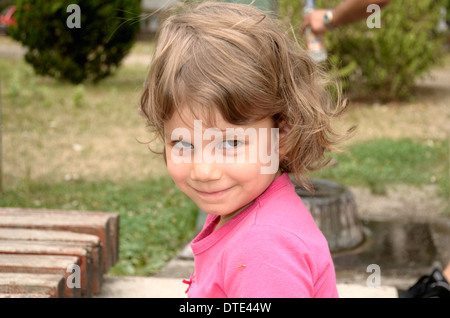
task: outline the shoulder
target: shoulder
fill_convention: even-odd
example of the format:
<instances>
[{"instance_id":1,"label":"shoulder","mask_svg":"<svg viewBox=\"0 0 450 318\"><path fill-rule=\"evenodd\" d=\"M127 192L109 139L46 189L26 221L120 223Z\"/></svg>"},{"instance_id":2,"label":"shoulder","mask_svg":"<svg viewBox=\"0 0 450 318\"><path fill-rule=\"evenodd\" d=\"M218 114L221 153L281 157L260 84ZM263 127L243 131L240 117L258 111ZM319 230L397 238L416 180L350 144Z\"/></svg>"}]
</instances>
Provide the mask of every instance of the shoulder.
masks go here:
<instances>
[{"instance_id":1,"label":"shoulder","mask_svg":"<svg viewBox=\"0 0 450 318\"><path fill-rule=\"evenodd\" d=\"M300 264L312 268L317 268L321 263L328 262L330 257L328 243L309 212L294 190L294 195L288 191L278 193L273 199L266 202L257 209L251 218L236 231L231 239L225 255L239 259L251 257L266 262L270 260L276 263L280 260L288 260L293 264Z\"/></svg>"},{"instance_id":2,"label":"shoulder","mask_svg":"<svg viewBox=\"0 0 450 318\"><path fill-rule=\"evenodd\" d=\"M314 257L315 254L319 254L328 249L327 243L320 231L318 229L315 235L310 235L310 233L305 233L302 229L293 227L283 225L262 223L258 223L247 226L244 231L237 233L233 239L234 243L229 252L232 254L238 254L253 255L258 258L284 258L288 257L296 259Z\"/></svg>"},{"instance_id":3,"label":"shoulder","mask_svg":"<svg viewBox=\"0 0 450 318\"><path fill-rule=\"evenodd\" d=\"M282 235L287 238L290 237L294 240L296 239L304 241L321 241L325 239L317 226L310 212L307 208L298 194L296 193L293 185L289 183L270 197L259 204L251 220L254 232L263 231L268 231L274 235Z\"/></svg>"},{"instance_id":4,"label":"shoulder","mask_svg":"<svg viewBox=\"0 0 450 318\"><path fill-rule=\"evenodd\" d=\"M298 236L286 230L268 225L252 225L244 234L237 236L237 240L224 251L222 265L225 290L230 297L311 297L314 293L314 285L320 271L316 258L306 243Z\"/></svg>"}]
</instances>

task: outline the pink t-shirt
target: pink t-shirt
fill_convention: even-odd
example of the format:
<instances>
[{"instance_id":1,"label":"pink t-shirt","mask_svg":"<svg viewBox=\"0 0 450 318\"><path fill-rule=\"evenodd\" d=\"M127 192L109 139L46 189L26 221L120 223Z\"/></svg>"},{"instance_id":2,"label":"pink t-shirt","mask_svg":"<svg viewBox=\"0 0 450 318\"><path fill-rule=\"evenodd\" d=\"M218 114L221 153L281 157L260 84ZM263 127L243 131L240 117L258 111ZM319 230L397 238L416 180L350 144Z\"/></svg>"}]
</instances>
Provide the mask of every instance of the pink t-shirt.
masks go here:
<instances>
[{"instance_id":1,"label":"pink t-shirt","mask_svg":"<svg viewBox=\"0 0 450 318\"><path fill-rule=\"evenodd\" d=\"M204 228L192 242L191 246L195 256L195 273L191 276L188 297L232 297L258 298L319 297L338 297L335 280L335 273L327 242L300 198L296 193L288 175L284 173L279 177L246 209L215 231L214 228L219 220L218 216L208 215Z\"/></svg>"}]
</instances>

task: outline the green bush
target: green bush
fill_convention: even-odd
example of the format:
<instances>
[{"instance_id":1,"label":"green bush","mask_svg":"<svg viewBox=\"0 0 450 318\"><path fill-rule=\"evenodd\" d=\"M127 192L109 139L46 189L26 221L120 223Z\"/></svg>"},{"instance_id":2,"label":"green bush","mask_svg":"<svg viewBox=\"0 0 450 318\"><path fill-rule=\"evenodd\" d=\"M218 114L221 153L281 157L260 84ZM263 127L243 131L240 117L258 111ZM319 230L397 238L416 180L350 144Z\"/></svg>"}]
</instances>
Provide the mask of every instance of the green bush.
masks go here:
<instances>
[{"instance_id":1,"label":"green bush","mask_svg":"<svg viewBox=\"0 0 450 318\"><path fill-rule=\"evenodd\" d=\"M84 1L80 0L18 0L17 5L17 11L15 15L18 25L12 32L12 36L28 48L24 59L32 65L36 73L40 75L46 75L76 83L80 83L86 80L97 81L107 76L116 68L132 46L139 27L140 0L113 0L109 1L97 0ZM70 4L75 4L79 6L79 20L74 9L67 10ZM79 24L74 26L78 20Z\"/></svg>"},{"instance_id":2,"label":"green bush","mask_svg":"<svg viewBox=\"0 0 450 318\"><path fill-rule=\"evenodd\" d=\"M346 77L347 82L345 88L355 97L365 97L370 96L382 100L400 99L407 98L411 95L415 80L426 73L434 65L439 61L443 51L443 42L445 35L436 31L438 22L441 17L441 7L446 6L446 0L394 1L380 11L380 28L369 28L365 20L332 30L325 35L324 41L329 53L328 65L334 74L341 77ZM304 0L279 0L279 15L281 19L292 24L296 33L297 38L301 38L300 29ZM334 8L341 0L317 0L315 5L319 8Z\"/></svg>"}]
</instances>

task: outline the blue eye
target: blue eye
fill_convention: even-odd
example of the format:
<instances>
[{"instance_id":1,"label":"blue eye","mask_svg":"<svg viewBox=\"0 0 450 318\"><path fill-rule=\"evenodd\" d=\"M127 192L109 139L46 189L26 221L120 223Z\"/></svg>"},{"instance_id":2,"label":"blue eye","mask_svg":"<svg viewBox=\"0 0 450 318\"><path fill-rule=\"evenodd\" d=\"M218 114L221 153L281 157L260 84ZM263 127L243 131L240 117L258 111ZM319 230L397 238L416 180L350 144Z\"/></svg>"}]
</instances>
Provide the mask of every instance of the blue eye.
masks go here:
<instances>
[{"instance_id":1,"label":"blue eye","mask_svg":"<svg viewBox=\"0 0 450 318\"><path fill-rule=\"evenodd\" d=\"M174 147L181 149L193 149L193 145L187 142L183 141L177 141L174 143Z\"/></svg>"},{"instance_id":2,"label":"blue eye","mask_svg":"<svg viewBox=\"0 0 450 318\"><path fill-rule=\"evenodd\" d=\"M222 145L224 149L233 149L238 147L242 145L243 143L242 141L236 140L227 140L222 142Z\"/></svg>"}]
</instances>

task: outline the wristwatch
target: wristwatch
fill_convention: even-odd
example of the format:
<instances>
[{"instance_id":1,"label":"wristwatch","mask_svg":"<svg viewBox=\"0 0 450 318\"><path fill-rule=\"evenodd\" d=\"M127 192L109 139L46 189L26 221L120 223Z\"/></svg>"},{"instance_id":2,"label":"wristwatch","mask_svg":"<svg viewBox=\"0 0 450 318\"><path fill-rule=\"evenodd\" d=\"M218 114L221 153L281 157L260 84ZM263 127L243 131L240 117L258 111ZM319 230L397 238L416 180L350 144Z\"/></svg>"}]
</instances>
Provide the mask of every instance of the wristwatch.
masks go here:
<instances>
[{"instance_id":1,"label":"wristwatch","mask_svg":"<svg viewBox=\"0 0 450 318\"><path fill-rule=\"evenodd\" d=\"M332 29L333 27L332 23L333 19L333 11L331 10L327 10L323 18L323 22L327 29Z\"/></svg>"}]
</instances>

